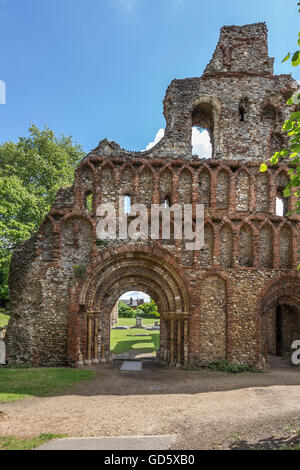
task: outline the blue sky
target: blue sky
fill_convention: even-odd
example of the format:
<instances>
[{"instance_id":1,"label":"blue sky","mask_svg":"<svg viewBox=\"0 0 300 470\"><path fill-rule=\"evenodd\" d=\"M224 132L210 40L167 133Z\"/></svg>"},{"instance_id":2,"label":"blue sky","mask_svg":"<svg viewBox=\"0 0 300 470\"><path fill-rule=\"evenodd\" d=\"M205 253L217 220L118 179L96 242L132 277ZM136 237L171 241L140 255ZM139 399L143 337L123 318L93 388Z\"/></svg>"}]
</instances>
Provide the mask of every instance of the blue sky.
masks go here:
<instances>
[{"instance_id":1,"label":"blue sky","mask_svg":"<svg viewBox=\"0 0 300 470\"><path fill-rule=\"evenodd\" d=\"M212 2L201 0L0 0L0 33L1 55L0 80L5 81L7 89L7 105L0 105L0 142L15 140L20 136L26 135L29 124L33 123L40 127L47 125L58 134L71 135L88 151L96 146L100 140L106 137L117 142L126 149L142 150L153 140L158 130L166 126L162 112L162 102L167 86L173 78L182 78L201 75L212 54L217 42L221 26L266 21L269 31L269 54L275 58L275 74L294 72L294 78L300 79L300 67L294 69L287 63L279 63L287 51L296 49L300 16L297 12L297 0L216 0Z\"/></svg>"}]
</instances>

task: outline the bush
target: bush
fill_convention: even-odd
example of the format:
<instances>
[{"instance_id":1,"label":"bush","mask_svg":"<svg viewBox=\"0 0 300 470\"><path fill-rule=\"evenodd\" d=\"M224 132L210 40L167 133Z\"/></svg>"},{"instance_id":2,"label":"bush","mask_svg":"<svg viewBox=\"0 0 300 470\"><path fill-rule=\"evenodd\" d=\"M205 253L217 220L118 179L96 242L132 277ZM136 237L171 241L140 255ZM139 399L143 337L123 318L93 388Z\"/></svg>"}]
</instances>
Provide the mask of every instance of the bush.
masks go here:
<instances>
[{"instance_id":1,"label":"bush","mask_svg":"<svg viewBox=\"0 0 300 470\"><path fill-rule=\"evenodd\" d=\"M243 364L236 364L232 363L225 359L217 361L198 367L191 364L186 364L182 369L189 371L199 371L203 369L209 369L215 371L234 373L241 373L245 372L260 373L265 371L255 368L255 367Z\"/></svg>"},{"instance_id":2,"label":"bush","mask_svg":"<svg viewBox=\"0 0 300 470\"><path fill-rule=\"evenodd\" d=\"M260 372L262 371L251 366L243 364L238 364L230 363L228 360L224 359L222 360L216 361L209 364L206 367L211 370L226 372L234 373L251 372Z\"/></svg>"},{"instance_id":3,"label":"bush","mask_svg":"<svg viewBox=\"0 0 300 470\"><path fill-rule=\"evenodd\" d=\"M118 312L119 318L135 318L136 314L135 310L130 307L121 301L120 301L118 305Z\"/></svg>"},{"instance_id":4,"label":"bush","mask_svg":"<svg viewBox=\"0 0 300 470\"><path fill-rule=\"evenodd\" d=\"M149 301L151 302L147 302L143 304L142 304L137 308L136 312L136 316L139 316L143 318L154 318L156 319L160 317L157 306L153 300Z\"/></svg>"},{"instance_id":5,"label":"bush","mask_svg":"<svg viewBox=\"0 0 300 470\"><path fill-rule=\"evenodd\" d=\"M84 265L74 265L73 267L76 279L77 278L83 278L85 274L86 270L86 266Z\"/></svg>"}]
</instances>

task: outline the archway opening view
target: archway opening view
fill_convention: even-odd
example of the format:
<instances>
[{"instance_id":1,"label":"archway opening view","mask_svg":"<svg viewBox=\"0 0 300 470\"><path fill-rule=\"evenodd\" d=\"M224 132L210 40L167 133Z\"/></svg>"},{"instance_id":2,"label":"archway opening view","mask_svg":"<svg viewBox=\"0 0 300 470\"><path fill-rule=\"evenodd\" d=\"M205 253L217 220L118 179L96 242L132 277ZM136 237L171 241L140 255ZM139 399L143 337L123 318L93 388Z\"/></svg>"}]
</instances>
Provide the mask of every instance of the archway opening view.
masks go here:
<instances>
[{"instance_id":1,"label":"archway opening view","mask_svg":"<svg viewBox=\"0 0 300 470\"><path fill-rule=\"evenodd\" d=\"M299 304L292 298L282 296L278 299L274 301L272 305L266 310L264 318L264 332L266 352L269 356L268 361L273 365L278 364L273 360L280 358L287 360L289 360L293 352L292 343L299 339L300 325Z\"/></svg>"},{"instance_id":2,"label":"archway opening view","mask_svg":"<svg viewBox=\"0 0 300 470\"><path fill-rule=\"evenodd\" d=\"M193 155L197 155L200 158L212 158L212 145L211 134L204 128L200 126L192 126L192 151Z\"/></svg>"},{"instance_id":3,"label":"archway opening view","mask_svg":"<svg viewBox=\"0 0 300 470\"><path fill-rule=\"evenodd\" d=\"M110 350L113 358L137 359L156 358L156 352L160 346L160 315L156 303L146 294L139 291L128 291L119 298L111 313L110 344Z\"/></svg>"}]
</instances>

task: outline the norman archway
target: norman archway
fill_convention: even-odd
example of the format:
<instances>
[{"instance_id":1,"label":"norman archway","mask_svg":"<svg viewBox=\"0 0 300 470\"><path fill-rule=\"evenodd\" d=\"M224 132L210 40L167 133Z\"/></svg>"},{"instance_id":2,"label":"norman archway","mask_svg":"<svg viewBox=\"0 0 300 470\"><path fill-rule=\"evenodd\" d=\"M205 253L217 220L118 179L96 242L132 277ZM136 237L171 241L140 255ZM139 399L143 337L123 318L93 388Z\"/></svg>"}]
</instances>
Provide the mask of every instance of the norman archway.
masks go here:
<instances>
[{"instance_id":1,"label":"norman archway","mask_svg":"<svg viewBox=\"0 0 300 470\"><path fill-rule=\"evenodd\" d=\"M172 364L178 363L182 364L188 362L188 329L189 299L186 287L181 277L173 266L163 258L151 253L147 253L139 251L132 251L113 255L100 264L96 266L82 288L80 296L80 305L84 312L84 320L81 330L81 343L84 362L88 364L92 362L104 361L108 357L110 349L110 315L119 297L128 290L139 290L145 292L156 302L161 316L160 349L158 353L160 360Z\"/></svg>"},{"instance_id":2,"label":"norman archway","mask_svg":"<svg viewBox=\"0 0 300 470\"><path fill-rule=\"evenodd\" d=\"M269 354L276 356L287 356L292 354L291 346L294 340L299 339L300 329L300 278L284 277L272 283L264 289L264 294L260 302L260 318L259 325L261 340L261 352L267 361Z\"/></svg>"},{"instance_id":3,"label":"norman archway","mask_svg":"<svg viewBox=\"0 0 300 470\"><path fill-rule=\"evenodd\" d=\"M263 174L258 171L265 155L266 137L277 132L279 122L275 115L284 121L290 113L281 96L294 92L297 85L290 76L273 76L273 61L267 54L267 29L265 24L257 23L252 25L223 27L216 50L202 77L173 80L167 90L164 102L166 125L164 137L157 145L145 151L131 152L105 139L86 155L76 170L74 185L60 190L39 231L29 240L17 246L12 257L9 280L11 316L5 338L8 363L27 363L39 366L63 366L107 359L109 351L109 315L115 300L127 289L138 288L147 293L156 301L162 314L161 359L171 363L188 361L198 366L226 358L243 364L262 365L263 343L261 325L264 310L275 298L293 313L295 299L298 295L299 232L300 216L295 214L282 216L275 214L275 200L285 183L290 163L282 161ZM118 215L120 196L131 197L131 203L144 203L147 208L151 227L151 204L191 204L194 223L197 202L205 205L205 249L188 251L185 244L170 235L169 240L149 238L144 241L128 239L100 240L97 236L97 208L102 203L112 204ZM213 159L199 159L192 155L191 134L193 124L209 129L214 141ZM257 97L257 79L264 75L264 82ZM262 111L266 103L273 106L271 114ZM295 196L291 197L291 208L295 206ZM272 88L272 104L269 97Z\"/></svg>"}]
</instances>

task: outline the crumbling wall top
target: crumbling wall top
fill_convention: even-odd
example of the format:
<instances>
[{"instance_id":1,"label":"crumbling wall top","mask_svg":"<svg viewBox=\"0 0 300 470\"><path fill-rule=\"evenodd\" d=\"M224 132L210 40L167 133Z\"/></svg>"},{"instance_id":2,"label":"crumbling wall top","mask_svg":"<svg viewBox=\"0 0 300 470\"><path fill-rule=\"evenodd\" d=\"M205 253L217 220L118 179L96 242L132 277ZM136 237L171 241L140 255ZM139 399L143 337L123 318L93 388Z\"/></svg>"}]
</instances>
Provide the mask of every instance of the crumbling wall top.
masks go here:
<instances>
[{"instance_id":1,"label":"crumbling wall top","mask_svg":"<svg viewBox=\"0 0 300 470\"><path fill-rule=\"evenodd\" d=\"M193 127L197 127L200 132L204 129L208 131L212 150L212 158L220 160L248 160L262 161L286 145L286 136L282 134L282 124L291 111L286 105L287 98L299 87L290 75L273 76L273 59L268 56L268 31L265 22L241 26L226 26L221 29L220 37L214 53L202 76L177 80L173 80L167 89L163 104L166 123L164 137L150 150L139 152L132 152L121 148L117 143L104 140L92 151L92 155L111 156L119 155L134 158L140 157L179 158L189 160L194 159L192 141Z\"/></svg>"},{"instance_id":2,"label":"crumbling wall top","mask_svg":"<svg viewBox=\"0 0 300 470\"><path fill-rule=\"evenodd\" d=\"M221 28L220 38L212 58L205 70L204 74L219 73L233 73L262 74L273 75L273 65L274 59L269 57L267 37L268 33L267 27L265 23L256 23L254 24L239 26L225 26Z\"/></svg>"}]
</instances>

